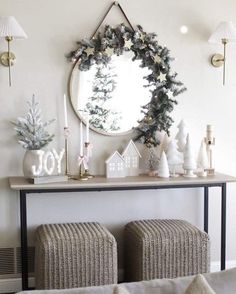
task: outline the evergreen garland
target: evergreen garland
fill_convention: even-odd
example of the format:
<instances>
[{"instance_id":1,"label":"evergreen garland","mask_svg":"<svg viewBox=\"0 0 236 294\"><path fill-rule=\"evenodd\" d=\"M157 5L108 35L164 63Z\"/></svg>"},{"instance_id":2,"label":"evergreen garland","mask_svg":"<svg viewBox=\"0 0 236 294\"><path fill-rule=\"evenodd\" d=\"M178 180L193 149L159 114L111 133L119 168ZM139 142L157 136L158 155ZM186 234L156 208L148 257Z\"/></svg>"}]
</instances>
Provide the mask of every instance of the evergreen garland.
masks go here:
<instances>
[{"instance_id":1,"label":"evergreen garland","mask_svg":"<svg viewBox=\"0 0 236 294\"><path fill-rule=\"evenodd\" d=\"M77 43L79 47L67 56L71 62L78 62L79 70L89 70L92 65L97 64L102 64L106 65L110 62L112 54L121 55L125 51L131 50L134 54L133 60L141 60L141 67L146 67L152 72L143 78L149 83L145 86L149 88L151 95L151 99L149 103L140 107L143 114L143 119L139 121L139 125L135 128L136 134L135 140L139 140L148 147L160 145L157 135L157 131L164 131L168 134L173 121L169 114L177 103L175 97L186 90L182 83L176 79L178 73L172 73L170 66L171 61L170 52L167 48L160 45L158 41L156 33L146 33L139 24L134 32L128 27L122 24L114 28L107 25L103 33L99 33L96 37L90 40L83 40Z\"/></svg>"},{"instance_id":2,"label":"evergreen garland","mask_svg":"<svg viewBox=\"0 0 236 294\"><path fill-rule=\"evenodd\" d=\"M12 122L14 126L19 144L24 148L30 150L37 150L41 149L47 145L51 142L54 136L49 134L45 129L48 125L55 121L54 119L44 122L42 122L41 111L39 108L39 103L35 99L34 94L30 103L29 100L27 103L29 107L29 111L25 117L18 117L16 122Z\"/></svg>"}]
</instances>

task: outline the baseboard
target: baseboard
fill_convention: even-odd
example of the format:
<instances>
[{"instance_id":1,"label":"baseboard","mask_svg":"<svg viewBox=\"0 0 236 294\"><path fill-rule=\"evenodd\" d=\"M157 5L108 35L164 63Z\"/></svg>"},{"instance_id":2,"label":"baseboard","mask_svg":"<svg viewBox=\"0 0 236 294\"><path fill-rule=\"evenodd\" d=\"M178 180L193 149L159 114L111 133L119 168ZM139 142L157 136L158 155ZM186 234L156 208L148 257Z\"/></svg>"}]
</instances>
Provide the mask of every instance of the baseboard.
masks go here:
<instances>
[{"instance_id":1,"label":"baseboard","mask_svg":"<svg viewBox=\"0 0 236 294\"><path fill-rule=\"evenodd\" d=\"M215 262L211 262L211 266L210 268L211 272L215 272L220 270L220 261L213 261ZM228 260L230 261L226 261L226 269L227 269L231 268L236 267L236 260Z\"/></svg>"},{"instance_id":2,"label":"baseboard","mask_svg":"<svg viewBox=\"0 0 236 294\"><path fill-rule=\"evenodd\" d=\"M119 269L118 272L118 281L120 282L124 281L124 269Z\"/></svg>"},{"instance_id":3,"label":"baseboard","mask_svg":"<svg viewBox=\"0 0 236 294\"><path fill-rule=\"evenodd\" d=\"M17 292L22 291L21 282L21 278L13 278L9 279L0 279L0 293L13 293ZM34 278L29 278L29 287L34 287L35 283Z\"/></svg>"}]
</instances>

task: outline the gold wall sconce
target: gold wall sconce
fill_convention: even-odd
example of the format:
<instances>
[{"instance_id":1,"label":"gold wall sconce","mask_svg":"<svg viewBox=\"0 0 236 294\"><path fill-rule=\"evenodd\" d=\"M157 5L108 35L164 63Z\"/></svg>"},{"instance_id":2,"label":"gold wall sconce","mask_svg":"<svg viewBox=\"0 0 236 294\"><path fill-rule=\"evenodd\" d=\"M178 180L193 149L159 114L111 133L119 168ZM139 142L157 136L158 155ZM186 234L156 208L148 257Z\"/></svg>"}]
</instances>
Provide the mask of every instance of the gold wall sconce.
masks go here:
<instances>
[{"instance_id":1,"label":"gold wall sconce","mask_svg":"<svg viewBox=\"0 0 236 294\"><path fill-rule=\"evenodd\" d=\"M0 63L4 66L8 67L9 69L9 86L11 86L11 68L14 64L16 60L16 58L14 54L10 51L10 43L11 43L13 39L24 39L28 37L22 28L13 16L9 16L7 17L0 17L0 38L4 38L7 42L8 46L8 48L7 52L3 52L0 56Z\"/></svg>"},{"instance_id":2,"label":"gold wall sconce","mask_svg":"<svg viewBox=\"0 0 236 294\"><path fill-rule=\"evenodd\" d=\"M223 44L223 55L218 53L213 55L211 58L211 64L215 67L219 67L223 66L223 85L225 85L225 79L226 71L225 73L226 67L226 45L230 42L236 42L236 29L232 22L221 22L217 27L213 34L210 37L208 41L209 43L218 44Z\"/></svg>"}]
</instances>

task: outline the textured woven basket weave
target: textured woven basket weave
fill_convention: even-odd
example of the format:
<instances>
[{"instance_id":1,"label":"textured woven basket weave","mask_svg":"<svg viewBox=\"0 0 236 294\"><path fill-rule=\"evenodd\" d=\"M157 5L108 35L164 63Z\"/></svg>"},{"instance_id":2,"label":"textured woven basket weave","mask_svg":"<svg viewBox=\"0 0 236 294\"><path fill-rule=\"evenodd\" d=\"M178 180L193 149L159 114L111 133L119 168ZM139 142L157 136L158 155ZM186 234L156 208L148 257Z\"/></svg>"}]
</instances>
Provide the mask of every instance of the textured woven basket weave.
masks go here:
<instances>
[{"instance_id":1,"label":"textured woven basket weave","mask_svg":"<svg viewBox=\"0 0 236 294\"><path fill-rule=\"evenodd\" d=\"M60 289L100 285L117 283L117 247L115 239L108 230L97 223L70 223L68 224L51 224L39 226L36 231L36 245L35 268L35 275L36 289Z\"/></svg>"},{"instance_id":2,"label":"textured woven basket weave","mask_svg":"<svg viewBox=\"0 0 236 294\"><path fill-rule=\"evenodd\" d=\"M125 227L125 257L126 281L148 280L158 278L171 278L208 272L210 267L210 243L208 234L199 230L199 229L187 222L182 220L143 220L131 222Z\"/></svg>"}]
</instances>

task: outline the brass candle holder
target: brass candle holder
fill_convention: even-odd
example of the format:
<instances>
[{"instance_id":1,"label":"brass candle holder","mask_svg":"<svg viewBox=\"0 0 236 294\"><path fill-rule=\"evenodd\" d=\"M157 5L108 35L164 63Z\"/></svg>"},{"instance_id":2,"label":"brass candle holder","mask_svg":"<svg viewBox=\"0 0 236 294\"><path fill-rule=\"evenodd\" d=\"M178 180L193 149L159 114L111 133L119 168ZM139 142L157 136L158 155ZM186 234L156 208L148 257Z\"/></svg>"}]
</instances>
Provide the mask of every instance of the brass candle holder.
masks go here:
<instances>
[{"instance_id":1,"label":"brass candle holder","mask_svg":"<svg viewBox=\"0 0 236 294\"><path fill-rule=\"evenodd\" d=\"M64 127L64 131L65 145L65 175L69 176L69 156L68 141L69 133L69 129L68 127Z\"/></svg>"},{"instance_id":2,"label":"brass candle holder","mask_svg":"<svg viewBox=\"0 0 236 294\"><path fill-rule=\"evenodd\" d=\"M216 145L215 144L215 138L214 138L212 133L212 129L211 125L207 125L206 136L204 139L207 147L208 158L209 160L209 168L206 169L208 175L214 175L215 173L215 169L213 167L213 163L212 146Z\"/></svg>"},{"instance_id":3,"label":"brass candle holder","mask_svg":"<svg viewBox=\"0 0 236 294\"><path fill-rule=\"evenodd\" d=\"M90 157L91 159L90 147L91 149L91 143L89 142L85 142L85 145L86 155L88 159L88 162ZM93 178L94 176L90 174L88 166L85 170L84 175L89 178Z\"/></svg>"},{"instance_id":4,"label":"brass candle holder","mask_svg":"<svg viewBox=\"0 0 236 294\"><path fill-rule=\"evenodd\" d=\"M88 180L88 178L86 174L86 169L84 167L84 156L80 156L79 159L80 163L79 161L79 171L78 180L84 181Z\"/></svg>"}]
</instances>

